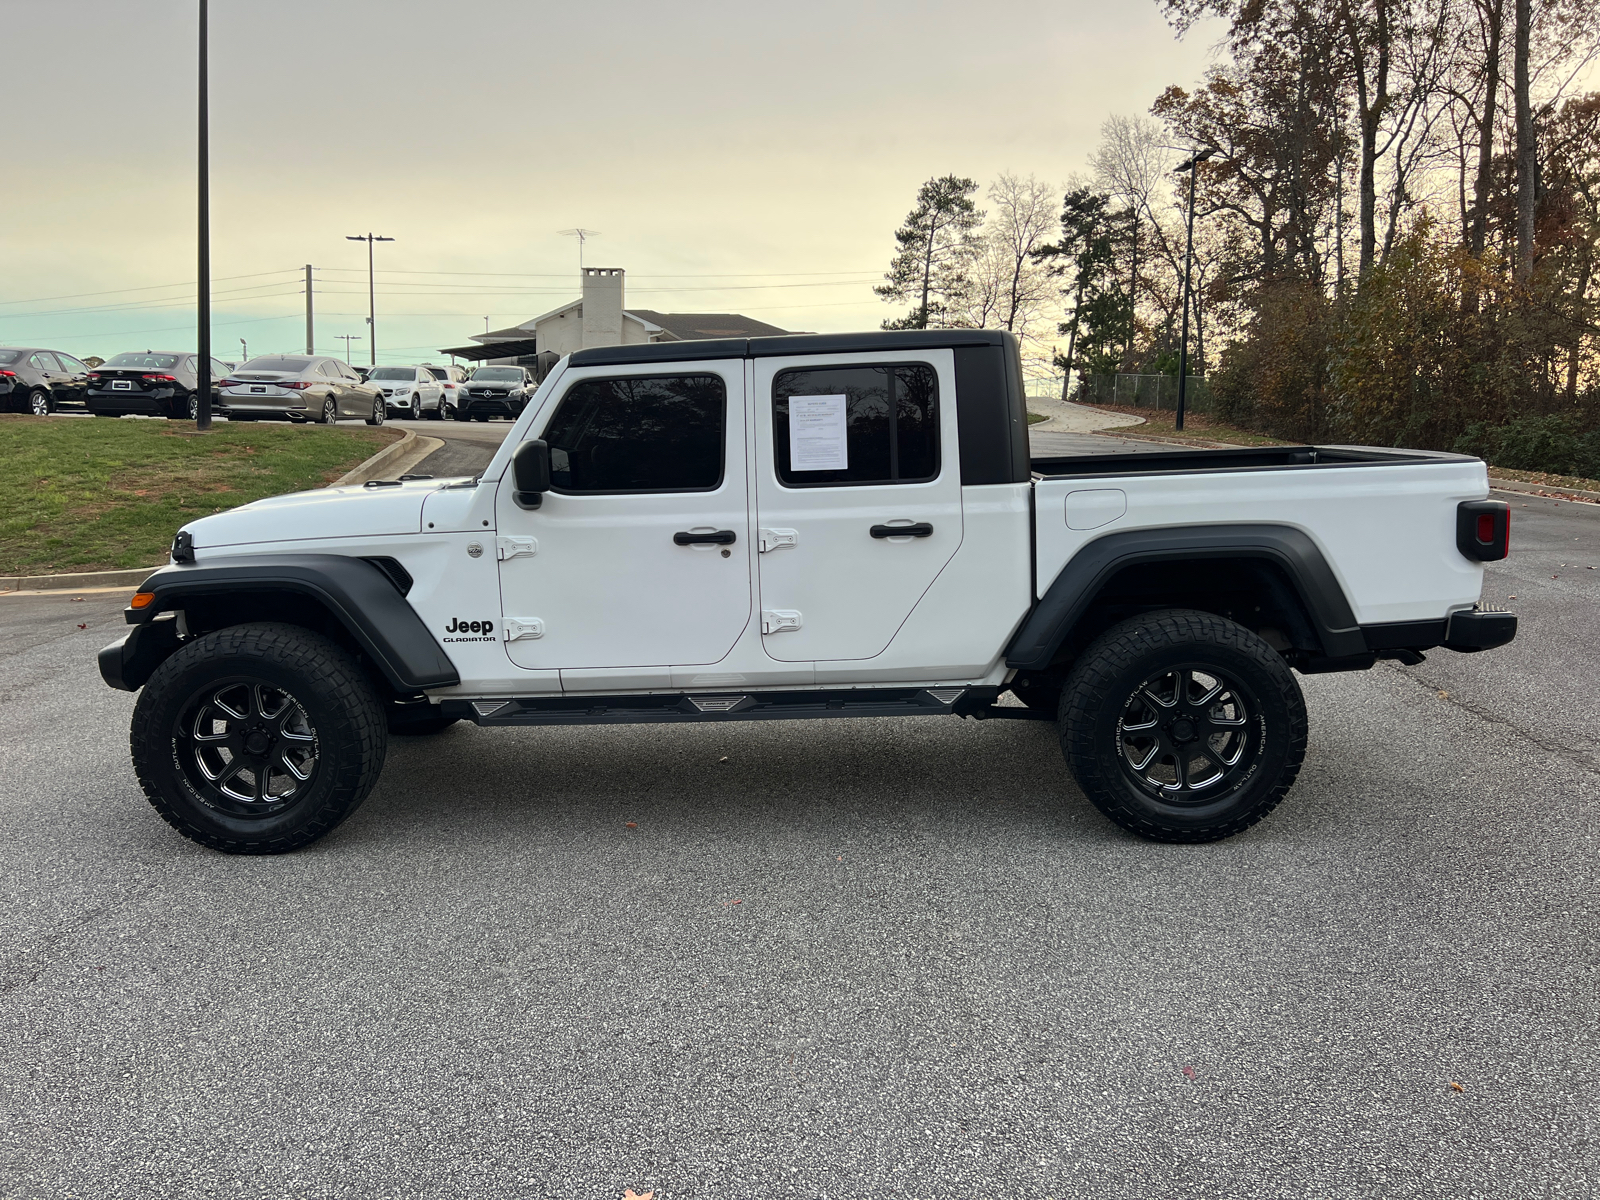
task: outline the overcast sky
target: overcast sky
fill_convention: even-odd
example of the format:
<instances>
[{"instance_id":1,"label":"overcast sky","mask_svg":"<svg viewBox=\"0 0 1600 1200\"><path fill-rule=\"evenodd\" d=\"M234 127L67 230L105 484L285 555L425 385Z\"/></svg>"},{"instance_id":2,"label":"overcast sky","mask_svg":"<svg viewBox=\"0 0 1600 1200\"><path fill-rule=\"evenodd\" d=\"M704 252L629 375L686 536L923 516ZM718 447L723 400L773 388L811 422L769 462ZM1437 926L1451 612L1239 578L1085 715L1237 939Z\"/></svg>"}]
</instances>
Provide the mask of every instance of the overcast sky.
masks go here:
<instances>
[{"instance_id":1,"label":"overcast sky","mask_svg":"<svg viewBox=\"0 0 1600 1200\"><path fill-rule=\"evenodd\" d=\"M557 231L580 225L600 232L585 252L587 264L626 267L630 308L742 312L792 330L873 329L891 310L871 294L892 253L892 235L925 178L954 171L987 183L1003 169L1056 182L1081 170L1108 113L1143 113L1166 84L1196 81L1220 31L1204 26L1178 42L1151 0L963 0L811 0L803 4L373 0L211 0L214 341L220 358L303 345L302 265L317 267L318 350L339 350L338 333L364 335L366 248L344 237L370 230L398 239L378 248L379 360L430 359L433 350L533 316L576 296L577 245ZM0 129L0 343L53 345L81 356L152 346L192 346L194 247L195 0L5 0L6 118Z\"/></svg>"}]
</instances>

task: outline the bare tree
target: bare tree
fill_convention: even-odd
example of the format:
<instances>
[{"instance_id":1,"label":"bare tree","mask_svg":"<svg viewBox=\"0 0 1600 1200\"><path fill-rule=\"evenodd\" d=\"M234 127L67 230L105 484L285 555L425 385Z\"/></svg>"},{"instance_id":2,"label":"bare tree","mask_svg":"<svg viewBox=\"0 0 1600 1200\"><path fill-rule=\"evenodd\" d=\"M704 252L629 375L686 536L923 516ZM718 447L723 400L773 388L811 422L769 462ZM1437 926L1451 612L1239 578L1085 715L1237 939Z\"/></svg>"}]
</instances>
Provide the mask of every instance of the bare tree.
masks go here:
<instances>
[{"instance_id":1,"label":"bare tree","mask_svg":"<svg viewBox=\"0 0 1600 1200\"><path fill-rule=\"evenodd\" d=\"M1001 328L1011 331L1024 343L1038 343L1056 290L1048 271L1035 254L1050 238L1057 221L1057 202L1052 187L1030 175L1025 179L1003 172L987 190L991 215L982 232L982 245L969 269L970 282L959 322L977 328Z\"/></svg>"},{"instance_id":2,"label":"bare tree","mask_svg":"<svg viewBox=\"0 0 1600 1200\"><path fill-rule=\"evenodd\" d=\"M1161 126L1149 118L1112 115L1101 126L1101 142L1091 158L1091 166L1098 185L1104 193L1123 202L1131 213L1128 306L1131 313L1137 315L1140 233L1146 222L1155 223L1154 204L1165 185L1172 154L1164 146L1166 136ZM1135 321L1129 321L1124 359L1131 361Z\"/></svg>"}]
</instances>

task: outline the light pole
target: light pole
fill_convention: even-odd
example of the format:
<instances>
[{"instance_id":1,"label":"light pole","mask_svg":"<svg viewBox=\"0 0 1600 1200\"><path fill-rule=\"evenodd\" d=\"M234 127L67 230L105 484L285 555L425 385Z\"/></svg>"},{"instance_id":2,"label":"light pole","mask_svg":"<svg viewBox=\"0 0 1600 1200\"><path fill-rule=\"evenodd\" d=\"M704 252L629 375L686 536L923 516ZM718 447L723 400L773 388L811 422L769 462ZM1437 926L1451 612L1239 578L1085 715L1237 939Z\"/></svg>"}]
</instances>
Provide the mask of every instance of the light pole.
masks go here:
<instances>
[{"instance_id":1,"label":"light pole","mask_svg":"<svg viewBox=\"0 0 1600 1200\"><path fill-rule=\"evenodd\" d=\"M370 232L366 235L347 235L347 240L365 241L369 246L369 346L371 357L371 365L376 366L375 307L375 295L373 245L377 242L393 242L394 238L378 236Z\"/></svg>"},{"instance_id":2,"label":"light pole","mask_svg":"<svg viewBox=\"0 0 1600 1200\"><path fill-rule=\"evenodd\" d=\"M350 362L351 347L350 344L353 340L362 340L360 335L334 335L336 340L344 340L346 343L346 360L348 365Z\"/></svg>"},{"instance_id":3,"label":"light pole","mask_svg":"<svg viewBox=\"0 0 1600 1200\"><path fill-rule=\"evenodd\" d=\"M247 343L246 339L240 337L239 341L241 346L241 365L249 359Z\"/></svg>"},{"instance_id":4,"label":"light pole","mask_svg":"<svg viewBox=\"0 0 1600 1200\"><path fill-rule=\"evenodd\" d=\"M198 186L198 215L197 238L198 245L197 352L202 378L209 378L211 355L209 209L208 34L208 0L198 0L198 147L197 164ZM212 402L211 387L198 387L196 422L197 431L209 431L212 421Z\"/></svg>"},{"instance_id":5,"label":"light pole","mask_svg":"<svg viewBox=\"0 0 1600 1200\"><path fill-rule=\"evenodd\" d=\"M1175 431L1182 431L1184 427L1187 373L1187 343L1189 322L1192 249L1197 166L1219 152L1214 148L1207 148L1197 152L1175 169L1175 173L1190 171L1190 180L1187 213L1186 247L1185 251L1178 387L1178 394L1175 418Z\"/></svg>"}]
</instances>

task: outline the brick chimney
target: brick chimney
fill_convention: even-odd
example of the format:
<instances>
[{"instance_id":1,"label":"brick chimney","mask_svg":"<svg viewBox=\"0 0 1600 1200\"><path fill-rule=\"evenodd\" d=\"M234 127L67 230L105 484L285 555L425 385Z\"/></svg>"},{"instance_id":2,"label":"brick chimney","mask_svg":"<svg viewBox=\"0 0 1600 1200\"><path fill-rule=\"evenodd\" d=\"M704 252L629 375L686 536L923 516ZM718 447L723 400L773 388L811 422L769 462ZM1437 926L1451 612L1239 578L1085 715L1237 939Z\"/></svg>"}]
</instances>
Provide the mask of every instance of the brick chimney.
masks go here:
<instances>
[{"instance_id":1,"label":"brick chimney","mask_svg":"<svg viewBox=\"0 0 1600 1200\"><path fill-rule=\"evenodd\" d=\"M582 344L584 348L622 345L623 338L624 269L618 268L584 267L582 271Z\"/></svg>"}]
</instances>

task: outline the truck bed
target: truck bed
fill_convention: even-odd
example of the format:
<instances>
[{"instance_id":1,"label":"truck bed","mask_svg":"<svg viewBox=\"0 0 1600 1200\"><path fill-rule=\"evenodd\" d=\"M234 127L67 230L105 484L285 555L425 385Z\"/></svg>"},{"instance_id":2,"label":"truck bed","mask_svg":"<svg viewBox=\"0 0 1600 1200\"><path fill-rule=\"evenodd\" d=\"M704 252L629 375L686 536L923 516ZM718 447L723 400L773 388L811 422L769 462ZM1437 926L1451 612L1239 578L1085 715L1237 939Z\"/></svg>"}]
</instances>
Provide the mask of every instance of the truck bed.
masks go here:
<instances>
[{"instance_id":1,"label":"truck bed","mask_svg":"<svg viewBox=\"0 0 1600 1200\"><path fill-rule=\"evenodd\" d=\"M1031 467L1036 479L1062 479L1101 475L1129 476L1208 472L1393 465L1403 463L1450 461L1473 462L1469 456L1424 451L1365 447L1300 445L1217 449L1176 449L1169 451L1031 457Z\"/></svg>"}]
</instances>

